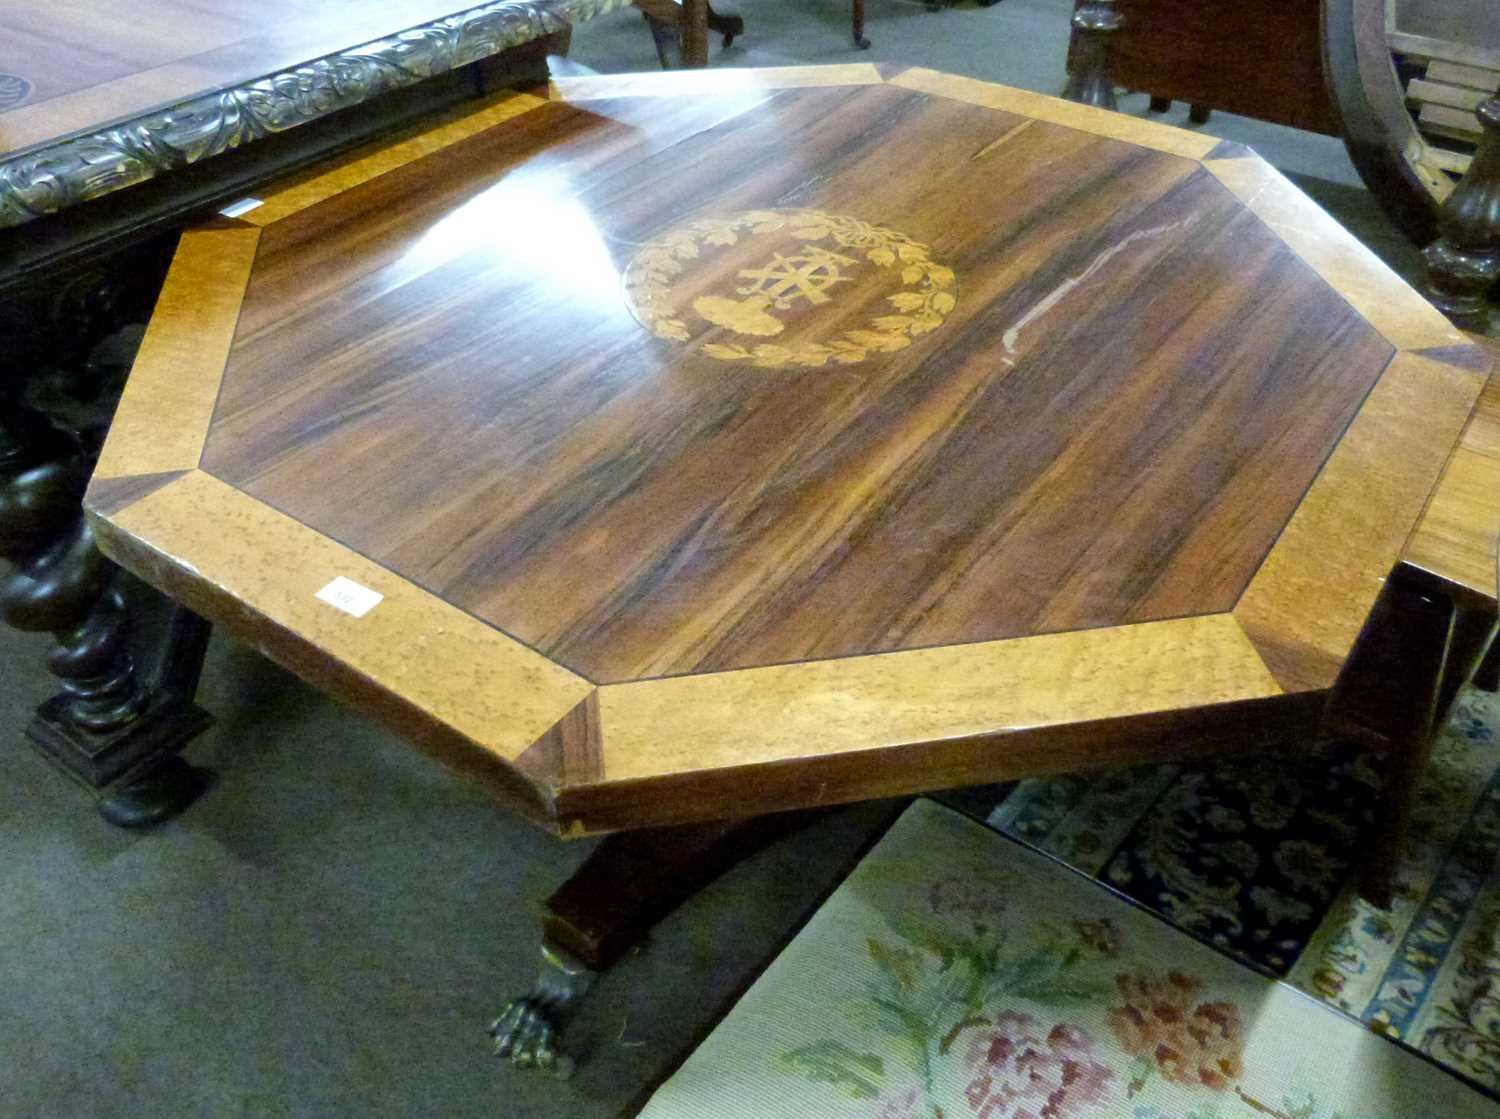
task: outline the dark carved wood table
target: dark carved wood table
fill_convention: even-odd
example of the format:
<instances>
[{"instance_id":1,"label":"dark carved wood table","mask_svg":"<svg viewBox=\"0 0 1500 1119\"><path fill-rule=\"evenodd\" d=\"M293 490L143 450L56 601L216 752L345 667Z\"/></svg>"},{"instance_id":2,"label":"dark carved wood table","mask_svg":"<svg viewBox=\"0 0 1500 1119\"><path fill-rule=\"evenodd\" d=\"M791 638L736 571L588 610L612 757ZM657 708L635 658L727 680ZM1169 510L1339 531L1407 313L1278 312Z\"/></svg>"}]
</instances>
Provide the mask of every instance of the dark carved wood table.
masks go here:
<instances>
[{"instance_id":1,"label":"dark carved wood table","mask_svg":"<svg viewBox=\"0 0 1500 1119\"><path fill-rule=\"evenodd\" d=\"M181 609L165 627L151 626L152 596L125 580L97 552L80 507L83 490L180 229L254 193L268 181L500 87L546 81L548 56L567 52L571 23L623 6L624 0L395 0L379 4L277 0L249 7L224 0L84 0L60 6L0 0L0 389L0 619L8 626L55 636L47 662L62 687L30 720L25 736L98 796L105 818L130 826L157 822L188 804L201 784L175 753L210 721L190 700L195 679L157 666L202 643L207 629ZM708 28L735 33L739 17L716 15L704 0L654 0L648 13L661 41L680 37L686 62L706 63Z\"/></svg>"},{"instance_id":2,"label":"dark carved wood table","mask_svg":"<svg viewBox=\"0 0 1500 1119\"><path fill-rule=\"evenodd\" d=\"M563 837L622 831L554 901L543 983L501 1017L500 1048L522 1062L555 1062L552 1026L588 976L725 858L739 827L719 821L1030 774L1273 745L1316 725L1484 386L1489 357L1248 149L1129 117L932 71L842 67L576 79L539 95L508 94L393 145L370 148L259 194L260 205L184 235L86 499L102 548L117 562L482 783L498 800Z\"/></svg>"}]
</instances>

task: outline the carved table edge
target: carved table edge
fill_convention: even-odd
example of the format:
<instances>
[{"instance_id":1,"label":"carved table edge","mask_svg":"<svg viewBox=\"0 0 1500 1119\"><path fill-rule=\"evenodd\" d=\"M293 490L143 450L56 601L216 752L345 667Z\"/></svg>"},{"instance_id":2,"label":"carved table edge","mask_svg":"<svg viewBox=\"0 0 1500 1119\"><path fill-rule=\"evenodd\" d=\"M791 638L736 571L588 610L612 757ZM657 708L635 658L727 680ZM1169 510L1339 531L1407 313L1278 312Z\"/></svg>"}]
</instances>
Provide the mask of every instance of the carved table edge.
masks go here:
<instances>
[{"instance_id":1,"label":"carved table edge","mask_svg":"<svg viewBox=\"0 0 1500 1119\"><path fill-rule=\"evenodd\" d=\"M0 228L19 226L40 217L157 177L162 173L228 152L247 142L302 125L376 97L484 59L629 4L630 0L497 0L240 84L154 109L94 132L74 135L0 159Z\"/></svg>"}]
</instances>

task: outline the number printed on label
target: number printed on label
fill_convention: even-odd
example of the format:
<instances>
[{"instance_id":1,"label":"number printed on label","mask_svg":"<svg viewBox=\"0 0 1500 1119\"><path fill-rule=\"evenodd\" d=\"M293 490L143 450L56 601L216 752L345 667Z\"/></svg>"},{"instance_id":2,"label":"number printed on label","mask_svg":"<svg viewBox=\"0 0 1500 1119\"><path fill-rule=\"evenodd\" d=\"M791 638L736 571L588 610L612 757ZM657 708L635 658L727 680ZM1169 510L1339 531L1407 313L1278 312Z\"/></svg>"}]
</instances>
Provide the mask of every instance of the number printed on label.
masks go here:
<instances>
[{"instance_id":1,"label":"number printed on label","mask_svg":"<svg viewBox=\"0 0 1500 1119\"><path fill-rule=\"evenodd\" d=\"M316 598L357 618L362 617L382 601L384 596L377 592L340 575L332 580L316 593Z\"/></svg>"}]
</instances>

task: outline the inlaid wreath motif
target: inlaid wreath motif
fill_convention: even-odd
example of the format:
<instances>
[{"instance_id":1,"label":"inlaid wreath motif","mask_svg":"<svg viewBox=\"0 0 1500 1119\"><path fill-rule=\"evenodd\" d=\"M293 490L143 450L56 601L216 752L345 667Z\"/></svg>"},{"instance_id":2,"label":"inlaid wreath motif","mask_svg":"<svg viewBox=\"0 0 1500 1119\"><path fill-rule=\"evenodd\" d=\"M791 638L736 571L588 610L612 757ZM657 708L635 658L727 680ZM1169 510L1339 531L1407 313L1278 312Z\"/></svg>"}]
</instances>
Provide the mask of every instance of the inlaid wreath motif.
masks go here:
<instances>
[{"instance_id":1,"label":"inlaid wreath motif","mask_svg":"<svg viewBox=\"0 0 1500 1119\"><path fill-rule=\"evenodd\" d=\"M954 271L931 260L929 248L900 232L846 216L801 209L750 211L731 216L690 222L645 246L631 262L624 279L625 296L641 323L657 337L684 342L693 337L671 293L671 284L707 249L735 245L742 237L783 233L805 244L791 255L775 253L765 268L743 270L738 277L750 283L734 288L739 300L723 295L700 296L691 307L703 319L743 335L770 337L781 333L786 327L772 312L803 298L814 305L830 301L829 289L849 278L842 273L862 258L877 266L898 272L902 289L887 297L895 312L874 317L864 329L850 329L827 341L704 344L703 353L727 361L744 361L761 368L818 367L861 362L874 353L891 353L910 346L912 339L937 329L956 304Z\"/></svg>"}]
</instances>

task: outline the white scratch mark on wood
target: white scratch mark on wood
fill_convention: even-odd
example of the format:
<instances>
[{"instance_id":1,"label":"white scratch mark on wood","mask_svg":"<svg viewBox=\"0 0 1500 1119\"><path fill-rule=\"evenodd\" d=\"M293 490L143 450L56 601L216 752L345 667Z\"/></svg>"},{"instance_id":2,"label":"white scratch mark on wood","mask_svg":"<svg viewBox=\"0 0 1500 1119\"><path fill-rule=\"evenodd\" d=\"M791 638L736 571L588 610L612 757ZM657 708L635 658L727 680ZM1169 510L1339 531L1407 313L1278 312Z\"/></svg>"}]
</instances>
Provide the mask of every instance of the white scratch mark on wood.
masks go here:
<instances>
[{"instance_id":1,"label":"white scratch mark on wood","mask_svg":"<svg viewBox=\"0 0 1500 1119\"><path fill-rule=\"evenodd\" d=\"M1062 282L1051 292L1027 311L1025 315L1003 333L1002 342L1007 353L1015 354L1019 334L1025 327L1050 311L1073 291L1103 268L1108 262L1134 242L1163 234L1192 224L1197 218L1189 218L1181 221L1137 231L1126 236L1122 241L1100 252L1083 272Z\"/></svg>"}]
</instances>

